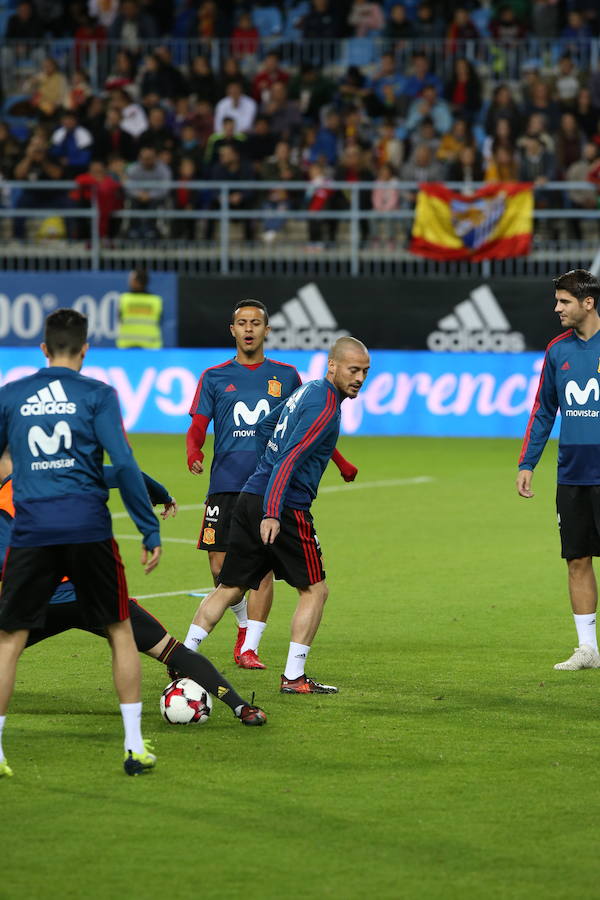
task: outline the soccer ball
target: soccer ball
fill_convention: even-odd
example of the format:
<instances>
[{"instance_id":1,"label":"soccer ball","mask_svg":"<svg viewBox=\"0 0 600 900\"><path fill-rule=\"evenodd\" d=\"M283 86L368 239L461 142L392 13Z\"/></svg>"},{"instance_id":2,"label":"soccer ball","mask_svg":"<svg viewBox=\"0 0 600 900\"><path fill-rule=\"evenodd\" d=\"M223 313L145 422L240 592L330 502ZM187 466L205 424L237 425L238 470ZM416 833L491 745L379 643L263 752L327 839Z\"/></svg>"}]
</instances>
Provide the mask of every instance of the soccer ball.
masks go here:
<instances>
[{"instance_id":1,"label":"soccer ball","mask_svg":"<svg viewBox=\"0 0 600 900\"><path fill-rule=\"evenodd\" d=\"M212 708L212 697L205 689L190 678L183 678L172 682L163 690L160 700L160 707L162 715L169 724L202 724L208 721Z\"/></svg>"}]
</instances>

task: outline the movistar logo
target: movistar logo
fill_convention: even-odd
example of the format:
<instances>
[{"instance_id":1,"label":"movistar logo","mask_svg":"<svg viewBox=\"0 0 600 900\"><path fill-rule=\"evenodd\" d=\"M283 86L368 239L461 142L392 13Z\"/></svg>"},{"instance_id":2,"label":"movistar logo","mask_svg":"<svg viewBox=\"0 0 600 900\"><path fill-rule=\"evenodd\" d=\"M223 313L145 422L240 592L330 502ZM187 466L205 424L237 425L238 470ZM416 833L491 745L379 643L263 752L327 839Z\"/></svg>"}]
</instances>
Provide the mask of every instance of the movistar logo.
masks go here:
<instances>
[{"instance_id":1,"label":"movistar logo","mask_svg":"<svg viewBox=\"0 0 600 900\"><path fill-rule=\"evenodd\" d=\"M70 414L75 414L77 409L76 404L69 401L60 381L61 380L54 380L27 399L26 403L22 404L20 408L21 415L26 416L52 415L57 414L61 415Z\"/></svg>"},{"instance_id":2,"label":"movistar logo","mask_svg":"<svg viewBox=\"0 0 600 900\"><path fill-rule=\"evenodd\" d=\"M570 407L574 402L581 407L588 403L591 395L597 403L600 399L600 385L597 378L590 378L584 388L580 388L576 381L570 379L565 388L565 400Z\"/></svg>"},{"instance_id":3,"label":"movistar logo","mask_svg":"<svg viewBox=\"0 0 600 900\"><path fill-rule=\"evenodd\" d=\"M33 456L37 457L40 455L40 451L46 455L53 455L57 453L64 439L64 449L70 449L72 445L72 435L71 430L67 422L63 421L59 421L54 428L52 434L48 435L41 426L34 426L29 430L28 439L29 448Z\"/></svg>"},{"instance_id":4,"label":"movistar logo","mask_svg":"<svg viewBox=\"0 0 600 900\"><path fill-rule=\"evenodd\" d=\"M267 416L270 412L270 406L268 401L263 398L257 404L254 409L250 409L243 401L239 401L235 404L233 413L235 425L239 427L242 421L248 425L254 425L258 422L262 415Z\"/></svg>"}]
</instances>

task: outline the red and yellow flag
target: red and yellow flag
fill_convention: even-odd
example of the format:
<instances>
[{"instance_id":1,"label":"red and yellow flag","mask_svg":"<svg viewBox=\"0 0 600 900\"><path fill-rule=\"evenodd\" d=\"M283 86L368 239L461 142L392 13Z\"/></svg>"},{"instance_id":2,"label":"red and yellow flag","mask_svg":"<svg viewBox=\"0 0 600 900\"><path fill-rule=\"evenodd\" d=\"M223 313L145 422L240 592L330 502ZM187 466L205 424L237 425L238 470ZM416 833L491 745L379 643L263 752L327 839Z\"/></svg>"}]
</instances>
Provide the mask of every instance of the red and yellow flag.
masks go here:
<instances>
[{"instance_id":1,"label":"red and yellow flag","mask_svg":"<svg viewBox=\"0 0 600 900\"><path fill-rule=\"evenodd\" d=\"M531 183L496 183L487 185L470 195L464 195L437 183L425 183L420 185L416 206L410 248L411 252L436 260L461 260L478 261L486 259L498 259L529 254L531 248L533 209L533 192Z\"/></svg>"}]
</instances>

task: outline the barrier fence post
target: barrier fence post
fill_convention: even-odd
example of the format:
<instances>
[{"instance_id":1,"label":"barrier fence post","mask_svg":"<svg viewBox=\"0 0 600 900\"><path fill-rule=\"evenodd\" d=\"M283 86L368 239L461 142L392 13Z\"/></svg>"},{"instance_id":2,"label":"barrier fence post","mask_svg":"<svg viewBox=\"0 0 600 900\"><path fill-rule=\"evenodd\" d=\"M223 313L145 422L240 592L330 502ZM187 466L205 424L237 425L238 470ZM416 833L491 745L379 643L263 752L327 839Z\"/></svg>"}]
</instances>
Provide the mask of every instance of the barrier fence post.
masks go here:
<instances>
[{"instance_id":1,"label":"barrier fence post","mask_svg":"<svg viewBox=\"0 0 600 900\"><path fill-rule=\"evenodd\" d=\"M359 190L356 186L351 186L351 208L350 231L350 269L353 276L358 275L359 271L360 227L359 217L360 215Z\"/></svg>"},{"instance_id":2,"label":"barrier fence post","mask_svg":"<svg viewBox=\"0 0 600 900\"><path fill-rule=\"evenodd\" d=\"M225 184L220 186L220 217L219 221L220 225L220 271L222 275L229 274L229 223L228 186Z\"/></svg>"}]
</instances>

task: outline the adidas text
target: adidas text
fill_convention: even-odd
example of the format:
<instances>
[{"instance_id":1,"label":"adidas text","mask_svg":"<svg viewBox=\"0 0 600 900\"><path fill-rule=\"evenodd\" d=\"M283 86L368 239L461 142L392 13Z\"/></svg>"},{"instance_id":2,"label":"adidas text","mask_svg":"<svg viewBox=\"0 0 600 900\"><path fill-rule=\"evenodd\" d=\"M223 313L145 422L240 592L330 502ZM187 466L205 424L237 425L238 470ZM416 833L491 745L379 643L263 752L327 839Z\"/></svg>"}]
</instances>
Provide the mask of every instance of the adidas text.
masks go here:
<instances>
[{"instance_id":1,"label":"adidas text","mask_svg":"<svg viewBox=\"0 0 600 900\"><path fill-rule=\"evenodd\" d=\"M36 401L36 402L23 404L20 408L21 415L26 416L35 416L59 414L59 415L72 414L76 414L76 403L72 402L56 401L52 400L47 402Z\"/></svg>"},{"instance_id":2,"label":"adidas text","mask_svg":"<svg viewBox=\"0 0 600 900\"><path fill-rule=\"evenodd\" d=\"M435 352L473 352L520 353L526 349L525 340L523 334L516 332L505 333L501 332L474 332L470 333L462 331L451 333L439 331L434 331L427 338L428 349Z\"/></svg>"}]
</instances>

